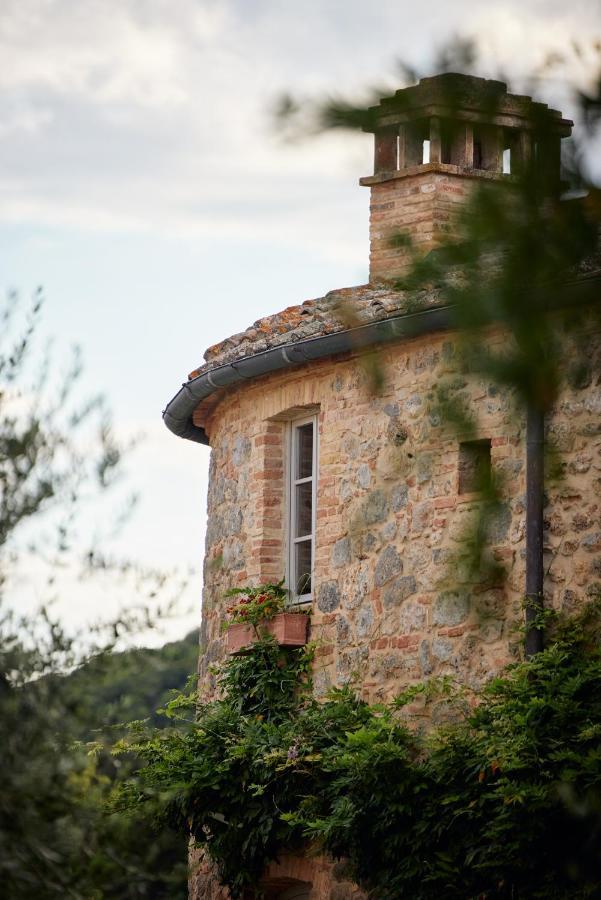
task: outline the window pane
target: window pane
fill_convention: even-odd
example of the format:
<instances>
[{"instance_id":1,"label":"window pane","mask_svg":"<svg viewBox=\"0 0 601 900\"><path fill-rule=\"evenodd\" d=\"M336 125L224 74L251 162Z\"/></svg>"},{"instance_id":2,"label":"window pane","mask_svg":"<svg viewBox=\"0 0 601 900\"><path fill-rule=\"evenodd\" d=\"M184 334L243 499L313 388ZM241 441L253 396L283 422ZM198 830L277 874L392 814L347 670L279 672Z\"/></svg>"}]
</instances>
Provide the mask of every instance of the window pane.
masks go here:
<instances>
[{"instance_id":1,"label":"window pane","mask_svg":"<svg viewBox=\"0 0 601 900\"><path fill-rule=\"evenodd\" d=\"M295 429L297 446L296 449L297 471L295 477L298 479L312 476L313 460L313 423L310 422Z\"/></svg>"},{"instance_id":2,"label":"window pane","mask_svg":"<svg viewBox=\"0 0 601 900\"><path fill-rule=\"evenodd\" d=\"M296 513L294 526L295 530L293 537L301 537L312 534L312 495L313 489L312 482L308 481L295 486L295 509Z\"/></svg>"},{"instance_id":3,"label":"window pane","mask_svg":"<svg viewBox=\"0 0 601 900\"><path fill-rule=\"evenodd\" d=\"M300 596L311 592L311 567L312 547L311 540L310 539L297 543L294 548L295 558L295 565L296 595Z\"/></svg>"}]
</instances>

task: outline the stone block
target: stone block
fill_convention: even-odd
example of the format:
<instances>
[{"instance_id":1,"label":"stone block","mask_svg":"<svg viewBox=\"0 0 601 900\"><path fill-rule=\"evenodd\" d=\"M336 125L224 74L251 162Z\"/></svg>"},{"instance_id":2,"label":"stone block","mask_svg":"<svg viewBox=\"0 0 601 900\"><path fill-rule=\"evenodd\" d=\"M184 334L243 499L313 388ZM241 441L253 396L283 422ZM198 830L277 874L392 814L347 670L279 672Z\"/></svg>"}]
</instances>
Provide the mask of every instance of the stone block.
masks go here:
<instances>
[{"instance_id":1,"label":"stone block","mask_svg":"<svg viewBox=\"0 0 601 900\"><path fill-rule=\"evenodd\" d=\"M407 506L408 498L408 486L405 484L399 484L394 487L391 493L391 507L394 512L399 512Z\"/></svg>"},{"instance_id":2,"label":"stone block","mask_svg":"<svg viewBox=\"0 0 601 900\"><path fill-rule=\"evenodd\" d=\"M337 581L328 581L321 584L319 589L318 596L317 605L320 611L326 613L332 612L338 608L340 604L340 597L338 585Z\"/></svg>"},{"instance_id":3,"label":"stone block","mask_svg":"<svg viewBox=\"0 0 601 900\"><path fill-rule=\"evenodd\" d=\"M362 463L359 467L357 474L357 481L360 487L364 489L368 489L371 481L371 471L369 465L366 463Z\"/></svg>"},{"instance_id":4,"label":"stone block","mask_svg":"<svg viewBox=\"0 0 601 900\"><path fill-rule=\"evenodd\" d=\"M356 619L355 627L357 638L364 639L368 637L372 631L374 620L374 613L371 605L367 606L367 605L359 609Z\"/></svg>"},{"instance_id":5,"label":"stone block","mask_svg":"<svg viewBox=\"0 0 601 900\"><path fill-rule=\"evenodd\" d=\"M388 542L392 541L395 537L397 532L397 526L396 522L392 521L385 524L381 532L383 540Z\"/></svg>"},{"instance_id":6,"label":"stone block","mask_svg":"<svg viewBox=\"0 0 601 900\"><path fill-rule=\"evenodd\" d=\"M370 531L366 532L360 531L354 533L352 537L352 550L353 554L357 559L362 560L366 559L370 554L378 550L381 546L382 542L379 536Z\"/></svg>"},{"instance_id":7,"label":"stone block","mask_svg":"<svg viewBox=\"0 0 601 900\"><path fill-rule=\"evenodd\" d=\"M400 447L404 445L409 436L409 432L405 425L401 421L398 417L392 417L388 426L387 433L388 440L394 447Z\"/></svg>"},{"instance_id":8,"label":"stone block","mask_svg":"<svg viewBox=\"0 0 601 900\"><path fill-rule=\"evenodd\" d=\"M419 660L421 671L424 677L431 674L433 670L433 665L430 650L430 642L427 640L422 640L419 647Z\"/></svg>"},{"instance_id":9,"label":"stone block","mask_svg":"<svg viewBox=\"0 0 601 900\"><path fill-rule=\"evenodd\" d=\"M409 602L402 605L400 616L400 630L402 634L415 631L422 631L426 625L426 609L422 604L414 602Z\"/></svg>"},{"instance_id":10,"label":"stone block","mask_svg":"<svg viewBox=\"0 0 601 900\"><path fill-rule=\"evenodd\" d=\"M595 532L583 538L581 542L582 546L588 553L597 552L601 550L601 532Z\"/></svg>"},{"instance_id":11,"label":"stone block","mask_svg":"<svg viewBox=\"0 0 601 900\"><path fill-rule=\"evenodd\" d=\"M417 483L420 484L429 481L432 476L433 464L433 457L431 453L425 453L423 452L418 454L417 459L416 473Z\"/></svg>"},{"instance_id":12,"label":"stone block","mask_svg":"<svg viewBox=\"0 0 601 900\"><path fill-rule=\"evenodd\" d=\"M415 577L411 575L396 577L392 583L386 587L383 596L384 607L388 609L399 606L410 596L415 593L417 587Z\"/></svg>"},{"instance_id":13,"label":"stone block","mask_svg":"<svg viewBox=\"0 0 601 900\"><path fill-rule=\"evenodd\" d=\"M510 506L506 503L502 503L487 522L486 530L488 542L493 545L502 543L508 536L512 515Z\"/></svg>"},{"instance_id":14,"label":"stone block","mask_svg":"<svg viewBox=\"0 0 601 900\"><path fill-rule=\"evenodd\" d=\"M453 657L453 645L452 641L445 637L433 637L431 646L432 650L432 654L439 662L447 662Z\"/></svg>"},{"instance_id":15,"label":"stone block","mask_svg":"<svg viewBox=\"0 0 601 900\"><path fill-rule=\"evenodd\" d=\"M351 558L351 545L350 538L345 537L338 540L334 545L332 552L332 556L331 563L333 568L339 568L349 563Z\"/></svg>"},{"instance_id":16,"label":"stone block","mask_svg":"<svg viewBox=\"0 0 601 900\"><path fill-rule=\"evenodd\" d=\"M384 490L378 489L370 493L362 505L360 515L363 523L368 526L385 521L388 514L388 504Z\"/></svg>"},{"instance_id":17,"label":"stone block","mask_svg":"<svg viewBox=\"0 0 601 900\"><path fill-rule=\"evenodd\" d=\"M446 591L438 595L434 602L432 619L434 626L453 626L458 625L466 620L470 611L470 598L468 593L464 591Z\"/></svg>"},{"instance_id":18,"label":"stone block","mask_svg":"<svg viewBox=\"0 0 601 900\"><path fill-rule=\"evenodd\" d=\"M402 572L403 564L400 556L395 547L389 545L381 552L376 565L374 581L377 587L381 587L397 574Z\"/></svg>"},{"instance_id":19,"label":"stone block","mask_svg":"<svg viewBox=\"0 0 601 900\"><path fill-rule=\"evenodd\" d=\"M412 530L415 532L422 532L430 526L433 513L433 505L431 501L423 501L423 502L415 504L412 511Z\"/></svg>"}]
</instances>

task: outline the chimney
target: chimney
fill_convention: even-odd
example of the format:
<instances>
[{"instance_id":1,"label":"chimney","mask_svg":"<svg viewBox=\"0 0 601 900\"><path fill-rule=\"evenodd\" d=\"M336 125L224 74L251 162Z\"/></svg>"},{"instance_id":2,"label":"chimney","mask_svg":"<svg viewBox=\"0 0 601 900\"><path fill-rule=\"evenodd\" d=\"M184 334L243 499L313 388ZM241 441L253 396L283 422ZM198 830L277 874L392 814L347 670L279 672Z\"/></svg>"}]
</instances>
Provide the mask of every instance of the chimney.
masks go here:
<instances>
[{"instance_id":1,"label":"chimney","mask_svg":"<svg viewBox=\"0 0 601 900\"><path fill-rule=\"evenodd\" d=\"M405 272L410 257L409 250L393 246L393 237L406 234L417 251L425 253L453 234L454 215L476 183L513 183L516 176L536 170L545 175L550 191L558 191L560 184L560 141L571 134L572 122L562 118L561 113L526 96L510 94L503 82L452 73L422 79L414 86L400 90L371 109L375 141L374 174L360 179L360 184L370 186L370 283L392 280Z\"/></svg>"}]
</instances>

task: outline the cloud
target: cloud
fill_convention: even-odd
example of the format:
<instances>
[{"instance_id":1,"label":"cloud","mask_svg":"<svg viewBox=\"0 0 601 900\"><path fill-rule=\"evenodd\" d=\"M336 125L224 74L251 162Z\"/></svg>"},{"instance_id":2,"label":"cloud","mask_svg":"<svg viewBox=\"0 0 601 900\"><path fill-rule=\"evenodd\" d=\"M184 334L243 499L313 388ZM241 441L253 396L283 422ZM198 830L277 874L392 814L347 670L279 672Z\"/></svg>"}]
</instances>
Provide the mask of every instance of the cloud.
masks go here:
<instances>
[{"instance_id":1,"label":"cloud","mask_svg":"<svg viewBox=\"0 0 601 900\"><path fill-rule=\"evenodd\" d=\"M426 70L432 63L434 47L453 34L463 21L482 44L486 59L521 75L550 48L563 44L570 33L581 36L593 27L592 4L573 2L568 9L552 0L490 2L485 9L470 0L432 4L428 18L411 5L385 0L373 5L353 0L306 0L302 7L265 0L176 0L78 0L4 0L0 29L0 170L6 201L1 217L8 222L61 224L85 229L168 232L192 239L208 234L218 241L241 238L303 243L314 252L344 253L340 245L327 251L333 220L327 209L344 208L349 189L368 169L370 148L367 139L335 136L298 147L283 147L272 132L267 108L280 89L307 95L340 86L351 92L367 84L395 82L395 58L402 57ZM356 254L359 234L350 239Z\"/></svg>"},{"instance_id":2,"label":"cloud","mask_svg":"<svg viewBox=\"0 0 601 900\"><path fill-rule=\"evenodd\" d=\"M101 2L97 0L81 0L76 4L63 0L6 0L0 22L0 40L3 56L0 90L40 89L60 95L81 96L94 103L129 103L153 107L176 103L184 99L184 92L178 77L178 34L166 27L165 15L157 15L164 4L148 3L148 13L154 6L156 15L139 16L140 4L127 2Z\"/></svg>"},{"instance_id":3,"label":"cloud","mask_svg":"<svg viewBox=\"0 0 601 900\"><path fill-rule=\"evenodd\" d=\"M399 59L432 75L436 49L458 33L476 38L481 49L481 74L495 77L503 69L519 91L550 49L567 48L572 37L585 41L598 31L599 0L487 0L434 0L422 7L406 0L304 0L303 4L263 0L3 0L0 16L0 220L7 248L17 250L4 269L7 279L41 278L53 289L58 333L74 333L93 357L94 384L116 391L120 414L134 431L141 424L150 437L135 455L133 477L142 494L141 507L124 534L122 552L164 565L201 557L207 449L173 439L159 420L159 409L187 371L199 363L205 345L241 329L258 317L354 278L365 278L368 190L357 187L357 177L370 172L372 147L367 135L329 135L290 146L275 135L269 109L282 90L307 98L333 92L357 98L375 84L390 92L399 85ZM86 620L105 598L84 593L74 583L61 599L66 620ZM539 94L571 112L560 80L534 84ZM570 70L582 82L592 68L586 58ZM195 577L188 596L198 605L201 578ZM133 378L137 372L144 372L143 386Z\"/></svg>"}]
</instances>

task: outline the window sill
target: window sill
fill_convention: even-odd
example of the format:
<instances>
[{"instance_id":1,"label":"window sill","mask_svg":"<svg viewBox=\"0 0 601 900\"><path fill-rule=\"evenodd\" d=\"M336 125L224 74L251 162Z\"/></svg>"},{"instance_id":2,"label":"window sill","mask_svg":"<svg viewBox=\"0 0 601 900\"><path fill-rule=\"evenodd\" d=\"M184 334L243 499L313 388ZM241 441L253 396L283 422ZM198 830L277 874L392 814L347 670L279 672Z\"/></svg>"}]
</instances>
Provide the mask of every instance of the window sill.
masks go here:
<instances>
[{"instance_id":1,"label":"window sill","mask_svg":"<svg viewBox=\"0 0 601 900\"><path fill-rule=\"evenodd\" d=\"M286 609L292 612L300 611L308 613L311 611L313 599L311 594L301 599L290 600L286 605Z\"/></svg>"}]
</instances>

